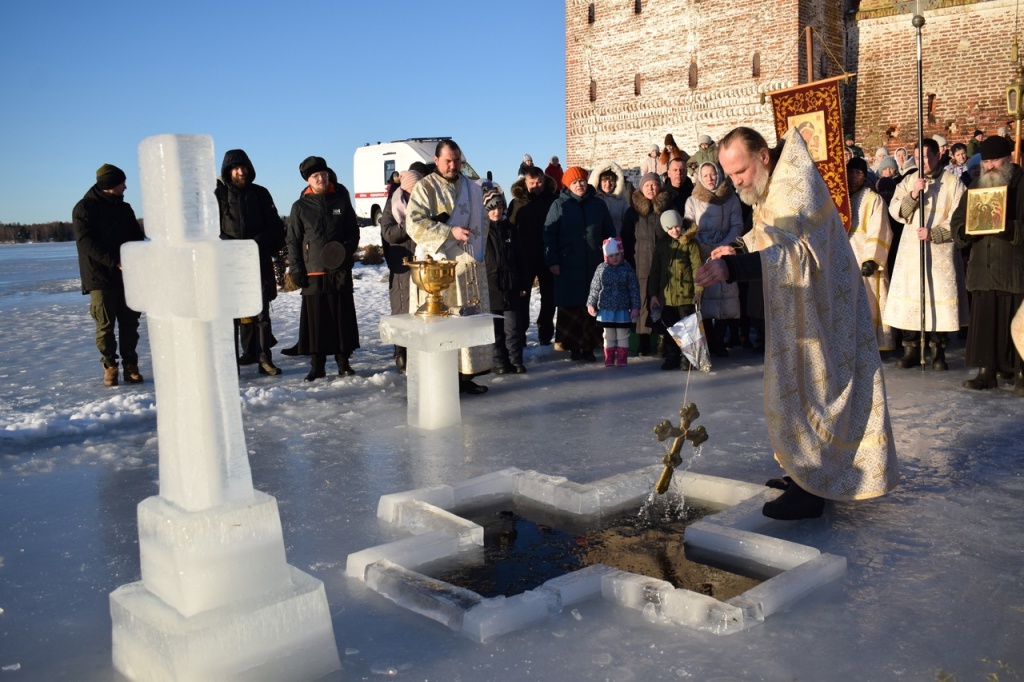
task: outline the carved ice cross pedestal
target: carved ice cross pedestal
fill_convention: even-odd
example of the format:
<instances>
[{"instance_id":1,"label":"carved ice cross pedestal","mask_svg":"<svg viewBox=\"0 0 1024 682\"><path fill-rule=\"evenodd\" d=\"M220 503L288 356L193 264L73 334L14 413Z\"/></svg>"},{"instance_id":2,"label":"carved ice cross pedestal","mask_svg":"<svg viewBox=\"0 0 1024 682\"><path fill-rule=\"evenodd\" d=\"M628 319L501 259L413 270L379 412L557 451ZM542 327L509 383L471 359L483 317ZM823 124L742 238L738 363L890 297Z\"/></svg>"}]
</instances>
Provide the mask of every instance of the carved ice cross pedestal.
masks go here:
<instances>
[{"instance_id":1,"label":"carved ice cross pedestal","mask_svg":"<svg viewBox=\"0 0 1024 682\"><path fill-rule=\"evenodd\" d=\"M340 667L323 583L287 565L279 516L275 499L253 489L243 429L233 342L233 319L257 313L262 307L257 245L250 240L220 241L213 144L210 136L162 135L145 139L138 148L147 240L121 247L126 301L131 308L147 313L157 405L160 494L138 504L141 582L122 586L111 594L114 666L129 679L234 679L313 680Z\"/></svg>"}]
</instances>

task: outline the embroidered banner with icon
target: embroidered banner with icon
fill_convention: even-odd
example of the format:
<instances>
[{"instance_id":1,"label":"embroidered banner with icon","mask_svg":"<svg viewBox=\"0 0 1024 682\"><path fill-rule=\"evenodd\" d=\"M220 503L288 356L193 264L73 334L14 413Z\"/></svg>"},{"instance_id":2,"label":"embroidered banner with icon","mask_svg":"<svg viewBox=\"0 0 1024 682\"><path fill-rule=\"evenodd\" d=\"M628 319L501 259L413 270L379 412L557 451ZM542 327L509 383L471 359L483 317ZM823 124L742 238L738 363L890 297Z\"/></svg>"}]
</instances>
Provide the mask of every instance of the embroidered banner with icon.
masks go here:
<instances>
[{"instance_id":1,"label":"embroidered banner with icon","mask_svg":"<svg viewBox=\"0 0 1024 682\"><path fill-rule=\"evenodd\" d=\"M850 74L769 93L773 106L775 127L778 140L782 138L789 129L795 127L806 142L809 152L826 184L839 212L847 233L851 228L851 208L843 149L844 145L839 82L848 79Z\"/></svg>"}]
</instances>

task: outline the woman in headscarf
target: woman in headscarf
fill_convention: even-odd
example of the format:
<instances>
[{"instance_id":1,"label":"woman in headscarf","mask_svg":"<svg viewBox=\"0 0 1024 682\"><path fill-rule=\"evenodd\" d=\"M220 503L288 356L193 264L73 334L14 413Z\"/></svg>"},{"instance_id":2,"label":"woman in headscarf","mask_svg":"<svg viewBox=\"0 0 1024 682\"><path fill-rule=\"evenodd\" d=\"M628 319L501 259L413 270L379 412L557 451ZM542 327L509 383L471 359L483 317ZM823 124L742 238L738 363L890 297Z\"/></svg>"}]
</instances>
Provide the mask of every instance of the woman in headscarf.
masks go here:
<instances>
[{"instance_id":1,"label":"woman in headscarf","mask_svg":"<svg viewBox=\"0 0 1024 682\"><path fill-rule=\"evenodd\" d=\"M732 187L716 163L703 163L698 169L694 191L686 202L684 220L697 224L697 242L703 259L707 259L716 247L730 244L740 237L742 230L742 218L740 202ZM738 320L740 316L739 288L737 283L719 282L705 289L702 296L700 308L711 354L720 357L729 356L724 340L726 324L731 325L732 340L739 337Z\"/></svg>"}]
</instances>

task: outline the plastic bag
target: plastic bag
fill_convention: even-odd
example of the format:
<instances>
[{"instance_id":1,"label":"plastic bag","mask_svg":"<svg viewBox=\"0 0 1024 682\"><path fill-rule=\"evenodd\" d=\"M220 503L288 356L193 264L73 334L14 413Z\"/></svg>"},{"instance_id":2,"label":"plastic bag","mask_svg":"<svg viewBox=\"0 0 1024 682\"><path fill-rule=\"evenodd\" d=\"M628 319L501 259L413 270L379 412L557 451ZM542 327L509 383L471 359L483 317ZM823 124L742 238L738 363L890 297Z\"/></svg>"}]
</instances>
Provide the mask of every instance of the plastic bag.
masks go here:
<instances>
[{"instance_id":1,"label":"plastic bag","mask_svg":"<svg viewBox=\"0 0 1024 682\"><path fill-rule=\"evenodd\" d=\"M706 373L711 370L710 356L702 324L702 318L699 309L694 313L685 317L667 329L670 335L680 347L681 351L695 369Z\"/></svg>"}]
</instances>

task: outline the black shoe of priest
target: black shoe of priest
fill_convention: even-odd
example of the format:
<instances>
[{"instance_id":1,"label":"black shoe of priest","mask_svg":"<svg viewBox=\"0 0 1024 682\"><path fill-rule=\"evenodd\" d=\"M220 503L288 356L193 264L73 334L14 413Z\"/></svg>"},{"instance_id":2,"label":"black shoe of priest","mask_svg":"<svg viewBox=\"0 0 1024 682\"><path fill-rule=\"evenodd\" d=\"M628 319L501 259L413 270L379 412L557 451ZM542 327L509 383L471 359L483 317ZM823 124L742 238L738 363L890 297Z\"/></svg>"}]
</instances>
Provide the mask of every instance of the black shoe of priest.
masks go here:
<instances>
[{"instance_id":1,"label":"black shoe of priest","mask_svg":"<svg viewBox=\"0 0 1024 682\"><path fill-rule=\"evenodd\" d=\"M804 490L795 482L791 482L779 497L764 504L762 512L764 516L779 520L797 520L821 517L824 507L824 499Z\"/></svg>"}]
</instances>

